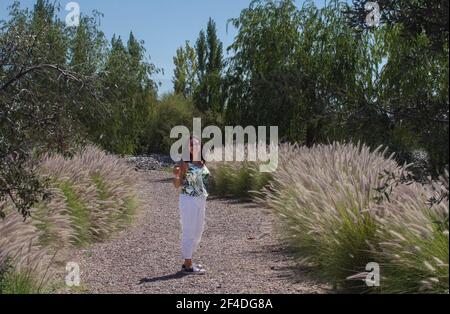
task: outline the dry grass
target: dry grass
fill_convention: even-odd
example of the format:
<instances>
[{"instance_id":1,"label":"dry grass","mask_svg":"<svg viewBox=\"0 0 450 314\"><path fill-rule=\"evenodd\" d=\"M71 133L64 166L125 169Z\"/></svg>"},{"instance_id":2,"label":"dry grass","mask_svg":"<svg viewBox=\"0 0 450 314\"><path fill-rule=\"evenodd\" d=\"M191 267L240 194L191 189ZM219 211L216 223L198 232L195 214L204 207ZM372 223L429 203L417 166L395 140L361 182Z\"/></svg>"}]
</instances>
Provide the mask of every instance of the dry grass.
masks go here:
<instances>
[{"instance_id":1,"label":"dry grass","mask_svg":"<svg viewBox=\"0 0 450 314\"><path fill-rule=\"evenodd\" d=\"M0 274L5 278L0 283L0 293L12 293L24 291L31 286L33 287L33 292L43 292L49 279L53 274L49 268L52 258L49 251L39 244L40 231L29 221L24 222L22 216L14 212L9 211L5 219L0 221Z\"/></svg>"},{"instance_id":2,"label":"dry grass","mask_svg":"<svg viewBox=\"0 0 450 314\"><path fill-rule=\"evenodd\" d=\"M377 216L379 228L378 235L380 242L379 258L382 262L382 267L384 271L383 282L384 291L395 293L448 293L449 275L449 226L448 173L445 173L438 181L423 185L416 183L402 185L394 189L389 202L382 203L378 209ZM429 202L434 199L439 201Z\"/></svg>"},{"instance_id":3,"label":"dry grass","mask_svg":"<svg viewBox=\"0 0 450 314\"><path fill-rule=\"evenodd\" d=\"M37 288L48 282L49 276L49 262L64 262L67 252L74 247L87 245L91 243L104 240L130 222L137 205L135 172L128 164L116 156L110 155L93 146L87 146L72 158L67 159L59 155L47 155L42 158L38 173L44 178L49 178L51 198L35 205L31 212L31 218L25 221L10 208L6 219L0 222L0 264L3 269L3 285L8 282L8 289L2 288L7 292L36 292Z\"/></svg>"},{"instance_id":4,"label":"dry grass","mask_svg":"<svg viewBox=\"0 0 450 314\"><path fill-rule=\"evenodd\" d=\"M252 197L259 191L269 183L272 177L272 173L262 172L260 170L260 166L267 163L259 161L247 161L248 154L248 150L246 146L235 145L234 148L237 154L242 154L244 161L234 161L216 162L208 163L208 166L212 173L210 185L209 187L212 194L222 197L226 197L246 199ZM225 160L223 153L223 160Z\"/></svg>"},{"instance_id":5,"label":"dry grass","mask_svg":"<svg viewBox=\"0 0 450 314\"><path fill-rule=\"evenodd\" d=\"M269 185L260 192L256 199L273 209L284 222L283 232L298 254L304 264L314 267L324 278L343 288L357 288L367 292L366 285L362 281L346 280L356 274L364 274L366 265L371 262L381 263L382 286L373 292L385 291L406 292L430 291L437 292L448 291L448 200L432 206L427 206L428 200L437 193L438 187L445 190L445 183L429 185L411 184L403 183L394 188L390 200L382 198L378 188L385 185L388 178L379 174L387 172L399 178L407 172L407 167L399 166L393 159L380 149L372 151L364 145L341 144L335 143L331 145L317 145L310 149L293 145L283 145L280 150L280 164Z\"/></svg>"},{"instance_id":6,"label":"dry grass","mask_svg":"<svg viewBox=\"0 0 450 314\"><path fill-rule=\"evenodd\" d=\"M66 228L60 230L63 237L73 244L82 245L105 239L113 232L123 227L133 213L130 205L135 197L135 172L130 166L116 156L107 154L93 146L88 146L73 158L68 160L60 156L52 156L48 155L43 158L40 171L43 176L49 176L53 187L61 192L54 195L54 201L64 203L64 205L55 207L59 214L70 218L71 231ZM52 225L57 225L56 220L49 220ZM46 213L44 221L48 222L48 217ZM47 205L48 210L52 208Z\"/></svg>"}]
</instances>

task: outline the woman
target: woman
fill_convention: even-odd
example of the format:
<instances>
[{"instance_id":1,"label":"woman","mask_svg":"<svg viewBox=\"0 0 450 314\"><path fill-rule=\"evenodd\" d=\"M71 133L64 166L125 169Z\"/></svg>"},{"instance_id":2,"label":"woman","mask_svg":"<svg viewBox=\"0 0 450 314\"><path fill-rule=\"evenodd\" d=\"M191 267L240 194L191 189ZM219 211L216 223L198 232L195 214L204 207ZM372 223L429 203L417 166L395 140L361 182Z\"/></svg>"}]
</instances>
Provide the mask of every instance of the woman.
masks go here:
<instances>
[{"instance_id":1,"label":"woman","mask_svg":"<svg viewBox=\"0 0 450 314\"><path fill-rule=\"evenodd\" d=\"M182 228L182 256L184 263L181 270L188 273L201 274L205 274L205 269L200 265L194 265L192 259L193 255L198 247L203 232L204 226L206 202L208 196L207 187L207 181L210 173L202 156L202 148L199 140L191 136L189 143L190 161L183 161L175 167L173 172L175 177L174 183L175 187L181 188L181 192L179 196L179 205Z\"/></svg>"}]
</instances>

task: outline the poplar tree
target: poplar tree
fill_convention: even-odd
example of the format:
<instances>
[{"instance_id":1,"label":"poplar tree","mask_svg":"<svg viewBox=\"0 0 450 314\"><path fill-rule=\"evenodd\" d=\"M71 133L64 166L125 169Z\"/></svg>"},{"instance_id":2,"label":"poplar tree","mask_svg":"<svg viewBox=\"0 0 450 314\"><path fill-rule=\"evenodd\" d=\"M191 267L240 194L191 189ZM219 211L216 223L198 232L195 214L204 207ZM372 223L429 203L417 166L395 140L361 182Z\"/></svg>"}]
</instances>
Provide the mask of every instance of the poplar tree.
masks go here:
<instances>
[{"instance_id":1,"label":"poplar tree","mask_svg":"<svg viewBox=\"0 0 450 314\"><path fill-rule=\"evenodd\" d=\"M173 80L175 94L180 94L187 98L191 98L193 95L197 87L197 77L198 65L197 61L196 52L194 48L190 46L189 42L187 40L184 47L177 48L176 56L173 59L175 67Z\"/></svg>"},{"instance_id":2,"label":"poplar tree","mask_svg":"<svg viewBox=\"0 0 450 314\"><path fill-rule=\"evenodd\" d=\"M197 73L198 81L198 86L194 95L194 102L197 108L203 112L209 111L214 112L219 112L223 110L223 106L222 77L224 65L223 58L223 43L218 39L217 32L216 23L210 18L208 22L206 33L202 30L196 43L196 48L198 64L198 69Z\"/></svg>"}]
</instances>

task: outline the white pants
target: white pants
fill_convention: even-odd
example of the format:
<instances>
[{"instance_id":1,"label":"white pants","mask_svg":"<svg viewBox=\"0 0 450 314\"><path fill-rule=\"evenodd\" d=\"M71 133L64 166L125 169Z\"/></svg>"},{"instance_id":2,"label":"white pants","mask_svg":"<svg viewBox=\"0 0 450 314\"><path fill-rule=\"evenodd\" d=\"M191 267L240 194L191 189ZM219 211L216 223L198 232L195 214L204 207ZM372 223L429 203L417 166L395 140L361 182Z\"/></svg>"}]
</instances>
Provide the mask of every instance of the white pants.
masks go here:
<instances>
[{"instance_id":1,"label":"white pants","mask_svg":"<svg viewBox=\"0 0 450 314\"><path fill-rule=\"evenodd\" d=\"M206 197L192 197L181 193L179 199L180 219L182 227L182 259L191 259L198 247L203 233L204 227L206 204Z\"/></svg>"}]
</instances>

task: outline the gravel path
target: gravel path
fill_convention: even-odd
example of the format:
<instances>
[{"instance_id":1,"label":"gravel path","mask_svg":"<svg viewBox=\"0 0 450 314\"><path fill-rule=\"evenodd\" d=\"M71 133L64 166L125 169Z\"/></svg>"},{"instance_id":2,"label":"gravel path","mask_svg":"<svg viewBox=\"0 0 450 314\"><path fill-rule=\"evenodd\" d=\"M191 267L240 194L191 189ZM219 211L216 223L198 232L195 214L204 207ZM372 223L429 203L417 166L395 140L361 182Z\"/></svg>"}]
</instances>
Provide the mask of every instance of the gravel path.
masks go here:
<instances>
[{"instance_id":1,"label":"gravel path","mask_svg":"<svg viewBox=\"0 0 450 314\"><path fill-rule=\"evenodd\" d=\"M71 260L80 264L81 274L81 292L94 293L199 293L326 293L329 289L324 285L307 279L307 276L295 271L295 262L284 250L284 245L273 236L274 218L271 214L251 203L240 203L209 198L207 205L207 216L204 234L195 260L207 268L208 274L201 276L179 274L182 261L180 259L180 227L177 192L173 187L168 173L155 171L138 173L141 197L146 201L134 225L108 241L77 252Z\"/></svg>"}]
</instances>

